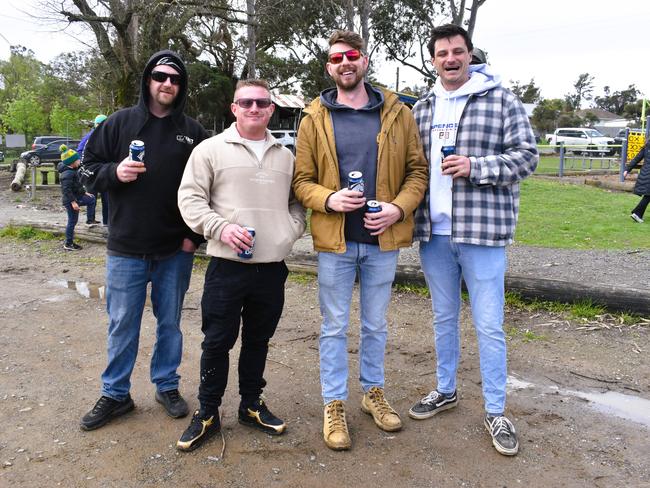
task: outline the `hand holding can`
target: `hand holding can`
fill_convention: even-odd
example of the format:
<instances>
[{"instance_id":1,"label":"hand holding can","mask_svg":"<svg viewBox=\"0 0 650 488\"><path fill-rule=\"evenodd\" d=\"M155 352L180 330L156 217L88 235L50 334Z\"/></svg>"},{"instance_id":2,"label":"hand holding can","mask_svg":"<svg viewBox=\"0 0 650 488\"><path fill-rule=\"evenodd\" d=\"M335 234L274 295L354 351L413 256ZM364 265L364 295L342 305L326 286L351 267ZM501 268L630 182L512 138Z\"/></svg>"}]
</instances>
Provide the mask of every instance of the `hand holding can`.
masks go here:
<instances>
[{"instance_id":1,"label":"hand holding can","mask_svg":"<svg viewBox=\"0 0 650 488\"><path fill-rule=\"evenodd\" d=\"M248 233L252 239L252 243L249 249L240 252L236 255L242 259L251 259L253 256L254 247L255 243L255 230L253 227L249 227L245 226L244 228Z\"/></svg>"}]
</instances>

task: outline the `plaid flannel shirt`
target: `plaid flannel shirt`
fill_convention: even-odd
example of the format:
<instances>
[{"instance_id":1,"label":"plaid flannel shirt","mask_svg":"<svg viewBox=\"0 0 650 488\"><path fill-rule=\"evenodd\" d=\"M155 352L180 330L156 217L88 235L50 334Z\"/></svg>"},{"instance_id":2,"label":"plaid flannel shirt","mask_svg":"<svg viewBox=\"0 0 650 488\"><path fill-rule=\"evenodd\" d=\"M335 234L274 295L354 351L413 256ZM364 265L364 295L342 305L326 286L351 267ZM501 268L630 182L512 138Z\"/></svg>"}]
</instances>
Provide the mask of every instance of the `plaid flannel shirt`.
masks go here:
<instances>
[{"instance_id":1,"label":"plaid flannel shirt","mask_svg":"<svg viewBox=\"0 0 650 488\"><path fill-rule=\"evenodd\" d=\"M470 177L453 179L452 198L452 226L451 237L454 242L491 246L503 246L512 242L518 216L519 200L519 182L534 172L539 158L533 133L523 105L511 91L501 87L497 87L482 93L470 95L459 122L456 143L456 154L469 156L471 164ZM415 105L413 112L427 159L430 160L430 139L435 97L432 93ZM425 241L430 240L431 230L428 187L424 198L416 211L414 240Z\"/></svg>"}]
</instances>

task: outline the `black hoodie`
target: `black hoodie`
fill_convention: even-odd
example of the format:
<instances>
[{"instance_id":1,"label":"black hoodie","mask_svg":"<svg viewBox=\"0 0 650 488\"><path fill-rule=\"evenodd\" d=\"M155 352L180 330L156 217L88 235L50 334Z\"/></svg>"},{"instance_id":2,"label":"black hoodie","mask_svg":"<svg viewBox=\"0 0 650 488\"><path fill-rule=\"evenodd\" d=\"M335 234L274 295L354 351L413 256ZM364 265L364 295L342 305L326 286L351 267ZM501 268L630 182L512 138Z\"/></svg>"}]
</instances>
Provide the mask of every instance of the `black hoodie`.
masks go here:
<instances>
[{"instance_id":1,"label":"black hoodie","mask_svg":"<svg viewBox=\"0 0 650 488\"><path fill-rule=\"evenodd\" d=\"M155 53L149 60L142 75L139 101L137 105L114 113L96 129L84 150L80 176L89 192L108 192L110 204L109 209L109 234L107 248L113 254L157 257L169 255L180 249L185 236L197 243L201 241L201 237L191 232L182 219L177 204L177 191L188 159L194 147L207 137L207 133L198 122L184 114L187 92L187 74L184 63L176 53L166 50ZM171 115L163 118L154 117L148 110L149 97L148 76L162 56L170 56L181 69L182 80ZM136 181L127 183L119 182L116 172L117 166L129 154L129 146L132 140L142 140L145 144L145 166L147 171L139 175Z\"/></svg>"}]
</instances>

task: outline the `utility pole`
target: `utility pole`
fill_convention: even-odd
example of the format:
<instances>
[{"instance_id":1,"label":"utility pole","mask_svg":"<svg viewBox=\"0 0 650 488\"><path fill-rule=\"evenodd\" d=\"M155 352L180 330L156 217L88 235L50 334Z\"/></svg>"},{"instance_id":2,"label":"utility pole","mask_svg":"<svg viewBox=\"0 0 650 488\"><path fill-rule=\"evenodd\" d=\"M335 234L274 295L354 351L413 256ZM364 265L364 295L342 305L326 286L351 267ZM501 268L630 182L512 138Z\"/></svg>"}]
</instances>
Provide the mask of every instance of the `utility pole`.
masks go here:
<instances>
[{"instance_id":1,"label":"utility pole","mask_svg":"<svg viewBox=\"0 0 650 488\"><path fill-rule=\"evenodd\" d=\"M399 65L396 69L396 76L395 91L398 92L399 92Z\"/></svg>"}]
</instances>

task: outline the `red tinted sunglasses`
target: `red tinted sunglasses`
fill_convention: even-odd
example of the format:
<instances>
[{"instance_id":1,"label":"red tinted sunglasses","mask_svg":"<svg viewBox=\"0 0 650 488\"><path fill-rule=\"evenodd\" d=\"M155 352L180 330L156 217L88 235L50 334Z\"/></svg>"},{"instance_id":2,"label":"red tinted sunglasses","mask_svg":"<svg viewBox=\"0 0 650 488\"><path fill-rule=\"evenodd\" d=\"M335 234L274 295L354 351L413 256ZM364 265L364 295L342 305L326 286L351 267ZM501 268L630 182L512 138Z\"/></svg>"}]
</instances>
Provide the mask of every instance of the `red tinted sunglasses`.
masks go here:
<instances>
[{"instance_id":1,"label":"red tinted sunglasses","mask_svg":"<svg viewBox=\"0 0 650 488\"><path fill-rule=\"evenodd\" d=\"M343 52L337 52L329 54L328 59L331 64L340 64L343 60L344 55L347 59L347 60L352 62L358 60L362 55L359 49L353 49Z\"/></svg>"},{"instance_id":2,"label":"red tinted sunglasses","mask_svg":"<svg viewBox=\"0 0 650 488\"><path fill-rule=\"evenodd\" d=\"M157 71L152 71L150 77L155 81L159 83L164 83L168 79L170 80L171 84L176 85L180 85L182 77L178 74L170 74L165 72Z\"/></svg>"}]
</instances>

